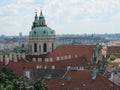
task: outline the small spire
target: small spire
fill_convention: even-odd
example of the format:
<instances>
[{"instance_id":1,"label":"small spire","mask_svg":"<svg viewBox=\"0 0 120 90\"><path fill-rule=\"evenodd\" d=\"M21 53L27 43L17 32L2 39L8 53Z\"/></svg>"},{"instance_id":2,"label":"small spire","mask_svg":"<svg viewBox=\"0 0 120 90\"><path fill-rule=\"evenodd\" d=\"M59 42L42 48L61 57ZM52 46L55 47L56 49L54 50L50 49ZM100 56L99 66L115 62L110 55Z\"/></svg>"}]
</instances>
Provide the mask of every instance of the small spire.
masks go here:
<instances>
[{"instance_id":1,"label":"small spire","mask_svg":"<svg viewBox=\"0 0 120 90\"><path fill-rule=\"evenodd\" d=\"M42 8L40 14L42 16L43 16L42 12Z\"/></svg>"},{"instance_id":2,"label":"small spire","mask_svg":"<svg viewBox=\"0 0 120 90\"><path fill-rule=\"evenodd\" d=\"M42 10L41 8L40 13L39 19L44 19L43 12L42 14Z\"/></svg>"},{"instance_id":3,"label":"small spire","mask_svg":"<svg viewBox=\"0 0 120 90\"><path fill-rule=\"evenodd\" d=\"M37 16L37 9L35 9L35 16Z\"/></svg>"},{"instance_id":4,"label":"small spire","mask_svg":"<svg viewBox=\"0 0 120 90\"><path fill-rule=\"evenodd\" d=\"M35 9L35 20L39 19L38 18L37 13L37 9Z\"/></svg>"}]
</instances>

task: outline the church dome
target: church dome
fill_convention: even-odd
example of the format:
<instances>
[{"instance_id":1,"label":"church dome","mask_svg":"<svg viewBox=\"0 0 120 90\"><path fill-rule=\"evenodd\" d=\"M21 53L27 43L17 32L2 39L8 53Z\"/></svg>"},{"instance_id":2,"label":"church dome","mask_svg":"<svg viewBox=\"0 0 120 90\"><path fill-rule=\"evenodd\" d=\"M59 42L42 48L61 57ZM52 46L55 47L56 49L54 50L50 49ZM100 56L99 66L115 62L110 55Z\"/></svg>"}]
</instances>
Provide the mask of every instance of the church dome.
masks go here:
<instances>
[{"instance_id":1,"label":"church dome","mask_svg":"<svg viewBox=\"0 0 120 90\"><path fill-rule=\"evenodd\" d=\"M50 28L46 26L42 27L36 27L31 30L29 35L32 36L55 36L55 31Z\"/></svg>"},{"instance_id":2,"label":"church dome","mask_svg":"<svg viewBox=\"0 0 120 90\"><path fill-rule=\"evenodd\" d=\"M43 14L42 13L42 9L41 12L39 16L37 14L37 10L35 13L34 20L32 25L31 30L29 33L29 49L30 55L40 55L49 53L53 51L56 47L56 40L55 31L49 27L47 26L46 21Z\"/></svg>"},{"instance_id":3,"label":"church dome","mask_svg":"<svg viewBox=\"0 0 120 90\"><path fill-rule=\"evenodd\" d=\"M33 23L32 28L29 34L29 36L55 36L55 31L50 28L46 25L45 19L42 13L42 10L38 19L37 12L35 12L35 18Z\"/></svg>"}]
</instances>

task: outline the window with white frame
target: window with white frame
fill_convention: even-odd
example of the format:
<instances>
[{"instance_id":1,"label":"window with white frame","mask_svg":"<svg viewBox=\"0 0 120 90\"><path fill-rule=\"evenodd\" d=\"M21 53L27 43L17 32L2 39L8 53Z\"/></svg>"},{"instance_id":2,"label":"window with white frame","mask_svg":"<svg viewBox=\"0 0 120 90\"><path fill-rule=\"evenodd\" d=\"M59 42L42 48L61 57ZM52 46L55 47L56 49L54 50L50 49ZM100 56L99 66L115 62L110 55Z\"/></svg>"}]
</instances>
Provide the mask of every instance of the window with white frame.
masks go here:
<instances>
[{"instance_id":1,"label":"window with white frame","mask_svg":"<svg viewBox=\"0 0 120 90\"><path fill-rule=\"evenodd\" d=\"M56 57L56 60L59 61L60 59L60 57Z\"/></svg>"}]
</instances>

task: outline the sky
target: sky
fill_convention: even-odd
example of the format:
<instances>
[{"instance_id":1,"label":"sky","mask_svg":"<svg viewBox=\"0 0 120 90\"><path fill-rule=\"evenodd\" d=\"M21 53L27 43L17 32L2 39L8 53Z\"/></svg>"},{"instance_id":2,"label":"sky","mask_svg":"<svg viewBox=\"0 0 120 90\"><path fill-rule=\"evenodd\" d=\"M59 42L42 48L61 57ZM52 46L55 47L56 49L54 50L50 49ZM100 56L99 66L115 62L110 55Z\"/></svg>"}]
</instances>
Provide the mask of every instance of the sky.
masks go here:
<instances>
[{"instance_id":1,"label":"sky","mask_svg":"<svg viewBox=\"0 0 120 90\"><path fill-rule=\"evenodd\" d=\"M37 9L38 15L39 17L41 9L43 9L42 10L46 20L47 26L56 31L56 34L84 34L84 33L88 34L97 33L95 34L114 33L120 33L120 0L0 0L0 35L4 35L3 34L8 36L15 35L19 35L19 32L22 32L23 35L29 35L33 21L34 21L35 9Z\"/></svg>"}]
</instances>

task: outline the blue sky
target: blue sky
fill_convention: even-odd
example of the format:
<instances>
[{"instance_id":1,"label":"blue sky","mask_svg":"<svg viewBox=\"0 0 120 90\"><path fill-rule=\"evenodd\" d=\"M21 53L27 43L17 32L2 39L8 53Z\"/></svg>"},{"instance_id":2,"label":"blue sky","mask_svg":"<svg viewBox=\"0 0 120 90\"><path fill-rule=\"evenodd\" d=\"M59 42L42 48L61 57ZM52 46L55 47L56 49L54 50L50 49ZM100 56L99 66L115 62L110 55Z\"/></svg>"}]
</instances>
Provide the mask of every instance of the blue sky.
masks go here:
<instances>
[{"instance_id":1,"label":"blue sky","mask_svg":"<svg viewBox=\"0 0 120 90\"><path fill-rule=\"evenodd\" d=\"M36 8L37 10L39 15L41 8L45 17L47 25L56 31L57 34L83 34L85 33L90 34L94 33L98 34L111 33L120 33L120 0L0 0L0 35L4 34L7 35L18 35L20 31L21 33L22 31L23 35L29 35L29 31L31 30L31 26L34 19L34 14Z\"/></svg>"}]
</instances>

